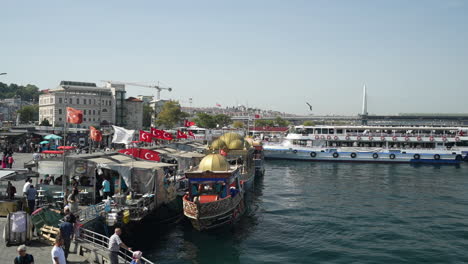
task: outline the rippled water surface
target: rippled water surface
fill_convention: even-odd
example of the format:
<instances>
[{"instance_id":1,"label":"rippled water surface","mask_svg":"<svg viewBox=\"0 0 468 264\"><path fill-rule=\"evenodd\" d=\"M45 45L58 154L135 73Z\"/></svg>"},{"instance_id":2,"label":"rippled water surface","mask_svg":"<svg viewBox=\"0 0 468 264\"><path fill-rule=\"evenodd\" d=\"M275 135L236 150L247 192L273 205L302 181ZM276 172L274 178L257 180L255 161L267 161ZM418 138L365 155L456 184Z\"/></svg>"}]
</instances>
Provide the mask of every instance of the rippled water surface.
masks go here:
<instances>
[{"instance_id":1,"label":"rippled water surface","mask_svg":"<svg viewBox=\"0 0 468 264\"><path fill-rule=\"evenodd\" d=\"M139 234L139 245L145 256L159 263L468 263L468 165L456 166L414 166L402 164L313 163L286 161L266 161L266 175L257 181L254 192L251 196L250 211L236 227L207 232L196 232L187 221L174 225L145 224Z\"/></svg>"}]
</instances>

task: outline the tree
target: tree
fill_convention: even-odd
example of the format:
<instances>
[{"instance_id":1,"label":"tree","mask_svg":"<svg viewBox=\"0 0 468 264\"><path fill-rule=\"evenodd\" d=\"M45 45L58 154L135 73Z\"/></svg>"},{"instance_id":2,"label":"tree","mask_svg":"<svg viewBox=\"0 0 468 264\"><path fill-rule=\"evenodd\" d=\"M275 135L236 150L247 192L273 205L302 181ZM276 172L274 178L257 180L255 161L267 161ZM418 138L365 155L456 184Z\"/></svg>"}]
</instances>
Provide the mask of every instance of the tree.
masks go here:
<instances>
[{"instance_id":1,"label":"tree","mask_svg":"<svg viewBox=\"0 0 468 264\"><path fill-rule=\"evenodd\" d=\"M263 127L274 126L274 124L275 124L273 120L269 120L259 119L254 121L254 125L258 127Z\"/></svg>"},{"instance_id":2,"label":"tree","mask_svg":"<svg viewBox=\"0 0 468 264\"><path fill-rule=\"evenodd\" d=\"M216 124L217 124L221 127L228 126L232 122L230 117L228 115L222 114L218 114L214 116L213 117L213 118Z\"/></svg>"},{"instance_id":3,"label":"tree","mask_svg":"<svg viewBox=\"0 0 468 264\"><path fill-rule=\"evenodd\" d=\"M285 127L289 125L289 121L285 120L278 116L275 119L275 124L280 127Z\"/></svg>"},{"instance_id":4,"label":"tree","mask_svg":"<svg viewBox=\"0 0 468 264\"><path fill-rule=\"evenodd\" d=\"M22 107L19 111L18 109L18 114L20 114L20 121L23 123L27 123L40 120L39 119L39 106L37 105L30 105Z\"/></svg>"},{"instance_id":5,"label":"tree","mask_svg":"<svg viewBox=\"0 0 468 264\"><path fill-rule=\"evenodd\" d=\"M146 104L144 105L143 106L143 127L148 128L151 126L152 115L154 114L154 109L150 106Z\"/></svg>"},{"instance_id":6,"label":"tree","mask_svg":"<svg viewBox=\"0 0 468 264\"><path fill-rule=\"evenodd\" d=\"M200 127L207 128L215 128L217 124L213 116L205 113L197 113L197 117L194 120L196 124Z\"/></svg>"},{"instance_id":7,"label":"tree","mask_svg":"<svg viewBox=\"0 0 468 264\"><path fill-rule=\"evenodd\" d=\"M168 101L163 105L162 110L157 117L156 122L157 126L163 126L166 128L171 128L175 127L175 125L179 123L185 118L189 116L188 114L182 111L181 110L180 104L176 101Z\"/></svg>"},{"instance_id":8,"label":"tree","mask_svg":"<svg viewBox=\"0 0 468 264\"><path fill-rule=\"evenodd\" d=\"M244 123L241 121L234 121L232 125L233 125L234 128L242 128L244 127Z\"/></svg>"},{"instance_id":9,"label":"tree","mask_svg":"<svg viewBox=\"0 0 468 264\"><path fill-rule=\"evenodd\" d=\"M4 83L0 83L0 99L19 97L20 97L22 101L33 101L38 102L40 92L38 87L34 85L29 84L25 86L18 85L13 83L9 85Z\"/></svg>"},{"instance_id":10,"label":"tree","mask_svg":"<svg viewBox=\"0 0 468 264\"><path fill-rule=\"evenodd\" d=\"M304 121L303 124L305 126L314 126L315 124L315 122L308 120L306 121Z\"/></svg>"},{"instance_id":11,"label":"tree","mask_svg":"<svg viewBox=\"0 0 468 264\"><path fill-rule=\"evenodd\" d=\"M40 124L40 126L51 126L50 122L46 119L44 119Z\"/></svg>"}]
</instances>

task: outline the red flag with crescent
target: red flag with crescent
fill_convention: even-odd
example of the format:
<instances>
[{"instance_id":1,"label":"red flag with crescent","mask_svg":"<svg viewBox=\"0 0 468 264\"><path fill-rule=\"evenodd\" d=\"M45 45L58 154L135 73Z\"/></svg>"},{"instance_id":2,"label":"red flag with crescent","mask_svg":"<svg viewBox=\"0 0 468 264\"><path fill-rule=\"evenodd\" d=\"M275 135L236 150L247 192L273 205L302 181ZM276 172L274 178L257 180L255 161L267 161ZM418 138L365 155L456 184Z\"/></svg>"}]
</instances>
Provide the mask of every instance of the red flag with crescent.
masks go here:
<instances>
[{"instance_id":1,"label":"red flag with crescent","mask_svg":"<svg viewBox=\"0 0 468 264\"><path fill-rule=\"evenodd\" d=\"M118 152L123 154L128 155L135 157L139 157L139 153L140 149L138 148L130 148L128 149L123 149L118 151Z\"/></svg>"},{"instance_id":2,"label":"red flag with crescent","mask_svg":"<svg viewBox=\"0 0 468 264\"><path fill-rule=\"evenodd\" d=\"M147 149L140 149L139 158L146 160L159 161L160 161L159 153L155 151Z\"/></svg>"},{"instance_id":3,"label":"red flag with crescent","mask_svg":"<svg viewBox=\"0 0 468 264\"><path fill-rule=\"evenodd\" d=\"M163 132L162 139L167 140L172 140L174 139L172 134L168 132L164 131Z\"/></svg>"},{"instance_id":4,"label":"red flag with crescent","mask_svg":"<svg viewBox=\"0 0 468 264\"><path fill-rule=\"evenodd\" d=\"M179 130L177 130L177 137L178 139L185 138L186 140L187 137L188 136Z\"/></svg>"},{"instance_id":5,"label":"red flag with crescent","mask_svg":"<svg viewBox=\"0 0 468 264\"><path fill-rule=\"evenodd\" d=\"M189 129L188 134L189 136L195 138L195 137L194 133L190 130Z\"/></svg>"},{"instance_id":6,"label":"red flag with crescent","mask_svg":"<svg viewBox=\"0 0 468 264\"><path fill-rule=\"evenodd\" d=\"M75 109L71 107L68 107L66 108L67 112L66 123L77 124L81 124L83 121L83 112L79 110Z\"/></svg>"},{"instance_id":7,"label":"red flag with crescent","mask_svg":"<svg viewBox=\"0 0 468 264\"><path fill-rule=\"evenodd\" d=\"M102 141L102 132L95 128L96 127L90 126L90 136L91 140L96 141L94 142L98 142Z\"/></svg>"},{"instance_id":8,"label":"red flag with crescent","mask_svg":"<svg viewBox=\"0 0 468 264\"><path fill-rule=\"evenodd\" d=\"M191 121L185 120L184 121L184 126L187 127L193 126L197 123Z\"/></svg>"},{"instance_id":9,"label":"red flag with crescent","mask_svg":"<svg viewBox=\"0 0 468 264\"><path fill-rule=\"evenodd\" d=\"M141 130L140 129L139 136L139 140L143 142L152 142L152 137L151 133Z\"/></svg>"},{"instance_id":10,"label":"red flag with crescent","mask_svg":"<svg viewBox=\"0 0 468 264\"><path fill-rule=\"evenodd\" d=\"M154 128L151 128L151 136L154 138L159 139L163 139L163 135L164 131L163 130L159 130Z\"/></svg>"}]
</instances>

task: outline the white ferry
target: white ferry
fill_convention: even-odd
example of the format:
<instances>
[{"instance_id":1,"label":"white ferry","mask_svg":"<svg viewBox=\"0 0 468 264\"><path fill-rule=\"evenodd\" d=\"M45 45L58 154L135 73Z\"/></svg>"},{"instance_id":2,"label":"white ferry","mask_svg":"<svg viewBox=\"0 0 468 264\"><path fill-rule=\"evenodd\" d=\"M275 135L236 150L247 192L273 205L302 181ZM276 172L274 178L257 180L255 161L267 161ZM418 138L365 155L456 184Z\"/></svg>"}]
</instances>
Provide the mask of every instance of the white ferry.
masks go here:
<instances>
[{"instance_id":1,"label":"white ferry","mask_svg":"<svg viewBox=\"0 0 468 264\"><path fill-rule=\"evenodd\" d=\"M294 126L282 141L278 143L264 143L264 154L266 159L282 159L316 161L376 162L425 163L459 163L464 160L468 160L468 127L446 127L364 126Z\"/></svg>"}]
</instances>

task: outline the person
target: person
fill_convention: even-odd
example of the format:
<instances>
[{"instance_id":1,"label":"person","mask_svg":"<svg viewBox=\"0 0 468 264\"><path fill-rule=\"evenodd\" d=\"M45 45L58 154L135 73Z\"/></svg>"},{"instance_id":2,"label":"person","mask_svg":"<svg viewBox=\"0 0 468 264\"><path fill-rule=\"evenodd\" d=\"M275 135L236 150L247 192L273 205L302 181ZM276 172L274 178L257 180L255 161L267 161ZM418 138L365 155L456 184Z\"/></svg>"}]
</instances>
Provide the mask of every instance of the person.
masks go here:
<instances>
[{"instance_id":1,"label":"person","mask_svg":"<svg viewBox=\"0 0 468 264\"><path fill-rule=\"evenodd\" d=\"M34 212L35 208L35 203L37 192L37 191L32 184L31 184L29 188L26 193L27 201L28 201L29 213L31 214Z\"/></svg>"},{"instance_id":2,"label":"person","mask_svg":"<svg viewBox=\"0 0 468 264\"><path fill-rule=\"evenodd\" d=\"M69 195L67 199L70 206L70 210L72 213L76 213L79 209L79 196L78 198L79 192L77 187L74 187L72 193Z\"/></svg>"},{"instance_id":3,"label":"person","mask_svg":"<svg viewBox=\"0 0 468 264\"><path fill-rule=\"evenodd\" d=\"M63 239L61 237L57 237L55 241L54 246L51 251L52 263L55 264L66 264L66 260L64 251L62 247L64 243Z\"/></svg>"},{"instance_id":4,"label":"person","mask_svg":"<svg viewBox=\"0 0 468 264\"><path fill-rule=\"evenodd\" d=\"M72 224L76 223L76 217L71 211L69 206L65 206L64 209L65 216L64 219L65 222L65 217L69 216L70 218L70 220Z\"/></svg>"},{"instance_id":5,"label":"person","mask_svg":"<svg viewBox=\"0 0 468 264\"><path fill-rule=\"evenodd\" d=\"M122 247L131 251L131 248L126 245L121 241L120 236L122 232L120 228L116 228L114 234L110 237L108 246L109 252L110 250L109 255L111 264L118 264L118 254L121 246Z\"/></svg>"},{"instance_id":6,"label":"person","mask_svg":"<svg viewBox=\"0 0 468 264\"><path fill-rule=\"evenodd\" d=\"M135 251L132 256L132 260L130 264L143 264L145 263L142 259L141 261L142 253L141 251Z\"/></svg>"},{"instance_id":7,"label":"person","mask_svg":"<svg viewBox=\"0 0 468 264\"><path fill-rule=\"evenodd\" d=\"M13 200L14 198L15 192L16 194L16 189L11 183L11 181L8 181L7 189L6 192L7 190L8 199Z\"/></svg>"},{"instance_id":8,"label":"person","mask_svg":"<svg viewBox=\"0 0 468 264\"><path fill-rule=\"evenodd\" d=\"M32 182L32 179L31 178L27 178L23 187L23 195L26 196L26 192L27 192Z\"/></svg>"},{"instance_id":9,"label":"person","mask_svg":"<svg viewBox=\"0 0 468 264\"><path fill-rule=\"evenodd\" d=\"M80 229L82 225L80 221L79 215L76 215L76 220L74 224L74 239L80 238L80 231L81 231Z\"/></svg>"},{"instance_id":10,"label":"person","mask_svg":"<svg viewBox=\"0 0 468 264\"><path fill-rule=\"evenodd\" d=\"M107 199L110 195L111 190L110 188L110 184L109 179L108 181L105 177L104 180L102 183L103 191L103 195L104 199Z\"/></svg>"},{"instance_id":11,"label":"person","mask_svg":"<svg viewBox=\"0 0 468 264\"><path fill-rule=\"evenodd\" d=\"M20 245L17 249L18 255L14 260L14 264L34 264L34 257L31 255L26 253L27 248L26 247L25 245Z\"/></svg>"},{"instance_id":12,"label":"person","mask_svg":"<svg viewBox=\"0 0 468 264\"><path fill-rule=\"evenodd\" d=\"M73 237L74 233L74 227L72 222L71 224L71 218L69 215L65 216L65 221L61 223L59 227L60 229L60 233L61 239L63 239L64 250L65 256L65 260L68 258L71 241Z\"/></svg>"},{"instance_id":13,"label":"person","mask_svg":"<svg viewBox=\"0 0 468 264\"><path fill-rule=\"evenodd\" d=\"M7 157L4 153L4 156L2 158L2 168L7 168Z\"/></svg>"},{"instance_id":14,"label":"person","mask_svg":"<svg viewBox=\"0 0 468 264\"><path fill-rule=\"evenodd\" d=\"M12 168L14 161L13 157L11 156L13 155L9 155L7 159L8 167L8 168Z\"/></svg>"}]
</instances>

